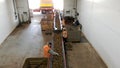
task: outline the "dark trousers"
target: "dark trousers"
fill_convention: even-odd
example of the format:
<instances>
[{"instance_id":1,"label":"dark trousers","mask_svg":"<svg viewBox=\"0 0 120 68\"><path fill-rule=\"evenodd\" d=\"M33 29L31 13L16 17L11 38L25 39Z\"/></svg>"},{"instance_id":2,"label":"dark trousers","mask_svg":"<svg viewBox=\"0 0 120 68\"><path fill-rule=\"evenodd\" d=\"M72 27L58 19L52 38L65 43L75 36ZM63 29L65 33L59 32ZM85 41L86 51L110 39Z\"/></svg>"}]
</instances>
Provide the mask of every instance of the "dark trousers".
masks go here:
<instances>
[{"instance_id":1,"label":"dark trousers","mask_svg":"<svg viewBox=\"0 0 120 68\"><path fill-rule=\"evenodd\" d=\"M67 38L64 38L63 36L63 38L64 46L67 41Z\"/></svg>"}]
</instances>

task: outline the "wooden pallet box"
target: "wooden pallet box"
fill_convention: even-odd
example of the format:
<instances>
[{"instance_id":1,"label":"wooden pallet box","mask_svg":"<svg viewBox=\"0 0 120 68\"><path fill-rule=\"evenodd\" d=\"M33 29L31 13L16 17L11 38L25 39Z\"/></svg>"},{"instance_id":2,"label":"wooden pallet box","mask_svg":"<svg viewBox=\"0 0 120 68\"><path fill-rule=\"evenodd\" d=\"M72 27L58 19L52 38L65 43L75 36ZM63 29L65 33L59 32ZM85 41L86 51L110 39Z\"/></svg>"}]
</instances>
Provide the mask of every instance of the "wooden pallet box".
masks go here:
<instances>
[{"instance_id":1,"label":"wooden pallet box","mask_svg":"<svg viewBox=\"0 0 120 68\"><path fill-rule=\"evenodd\" d=\"M48 63L48 59L46 58L27 58L24 63L23 67L21 68L47 68Z\"/></svg>"},{"instance_id":2,"label":"wooden pallet box","mask_svg":"<svg viewBox=\"0 0 120 68\"><path fill-rule=\"evenodd\" d=\"M53 30L53 21L41 21L41 29L44 30Z\"/></svg>"},{"instance_id":3,"label":"wooden pallet box","mask_svg":"<svg viewBox=\"0 0 120 68\"><path fill-rule=\"evenodd\" d=\"M52 14L47 14L47 20L53 20L54 19L54 15Z\"/></svg>"},{"instance_id":4,"label":"wooden pallet box","mask_svg":"<svg viewBox=\"0 0 120 68\"><path fill-rule=\"evenodd\" d=\"M81 31L68 31L68 37L67 41L70 42L80 42L81 35Z\"/></svg>"}]
</instances>

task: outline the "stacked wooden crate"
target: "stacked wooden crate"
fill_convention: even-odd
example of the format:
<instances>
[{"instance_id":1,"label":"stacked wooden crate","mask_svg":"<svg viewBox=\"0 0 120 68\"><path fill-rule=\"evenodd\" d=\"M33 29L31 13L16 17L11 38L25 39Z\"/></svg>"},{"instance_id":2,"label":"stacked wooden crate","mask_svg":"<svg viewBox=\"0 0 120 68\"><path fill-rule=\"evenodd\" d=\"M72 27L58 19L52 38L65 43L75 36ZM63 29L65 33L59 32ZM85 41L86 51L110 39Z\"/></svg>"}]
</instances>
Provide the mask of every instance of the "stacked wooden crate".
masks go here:
<instances>
[{"instance_id":1,"label":"stacked wooden crate","mask_svg":"<svg viewBox=\"0 0 120 68\"><path fill-rule=\"evenodd\" d=\"M53 21L41 21L41 27L42 31L46 30L44 31L49 30L53 30Z\"/></svg>"},{"instance_id":2,"label":"stacked wooden crate","mask_svg":"<svg viewBox=\"0 0 120 68\"><path fill-rule=\"evenodd\" d=\"M81 36L81 30L79 26L67 25L66 26L68 33L68 37L67 41L70 42L77 42L75 43L80 42Z\"/></svg>"},{"instance_id":3,"label":"stacked wooden crate","mask_svg":"<svg viewBox=\"0 0 120 68\"><path fill-rule=\"evenodd\" d=\"M41 23L41 27L42 31L53 30L53 21L52 14L46 14L45 16L47 17L43 18L42 17Z\"/></svg>"},{"instance_id":4,"label":"stacked wooden crate","mask_svg":"<svg viewBox=\"0 0 120 68\"><path fill-rule=\"evenodd\" d=\"M46 14L47 18L47 20L51 21L52 20L54 19L54 15L52 14Z\"/></svg>"}]
</instances>

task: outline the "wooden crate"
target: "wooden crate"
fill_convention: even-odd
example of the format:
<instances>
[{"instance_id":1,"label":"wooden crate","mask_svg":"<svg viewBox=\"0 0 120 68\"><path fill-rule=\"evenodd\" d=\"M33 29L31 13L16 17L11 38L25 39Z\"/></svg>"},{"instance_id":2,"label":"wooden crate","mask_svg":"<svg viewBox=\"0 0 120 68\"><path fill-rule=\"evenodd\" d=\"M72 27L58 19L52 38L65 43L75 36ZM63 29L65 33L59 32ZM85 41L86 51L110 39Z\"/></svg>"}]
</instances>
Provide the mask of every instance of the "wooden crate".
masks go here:
<instances>
[{"instance_id":1,"label":"wooden crate","mask_svg":"<svg viewBox=\"0 0 120 68\"><path fill-rule=\"evenodd\" d=\"M47 14L47 20L53 20L54 19L54 15L52 14Z\"/></svg>"},{"instance_id":2,"label":"wooden crate","mask_svg":"<svg viewBox=\"0 0 120 68\"><path fill-rule=\"evenodd\" d=\"M44 30L53 30L53 21L41 21L41 29Z\"/></svg>"},{"instance_id":3,"label":"wooden crate","mask_svg":"<svg viewBox=\"0 0 120 68\"><path fill-rule=\"evenodd\" d=\"M24 64L22 68L47 68L48 60L47 58L27 58L24 63Z\"/></svg>"},{"instance_id":4,"label":"wooden crate","mask_svg":"<svg viewBox=\"0 0 120 68\"><path fill-rule=\"evenodd\" d=\"M81 35L81 31L68 31L68 37L67 41L70 42L80 42Z\"/></svg>"},{"instance_id":5,"label":"wooden crate","mask_svg":"<svg viewBox=\"0 0 120 68\"><path fill-rule=\"evenodd\" d=\"M54 15L52 14L46 14L42 19L42 20L47 21L53 21L54 17Z\"/></svg>"}]
</instances>

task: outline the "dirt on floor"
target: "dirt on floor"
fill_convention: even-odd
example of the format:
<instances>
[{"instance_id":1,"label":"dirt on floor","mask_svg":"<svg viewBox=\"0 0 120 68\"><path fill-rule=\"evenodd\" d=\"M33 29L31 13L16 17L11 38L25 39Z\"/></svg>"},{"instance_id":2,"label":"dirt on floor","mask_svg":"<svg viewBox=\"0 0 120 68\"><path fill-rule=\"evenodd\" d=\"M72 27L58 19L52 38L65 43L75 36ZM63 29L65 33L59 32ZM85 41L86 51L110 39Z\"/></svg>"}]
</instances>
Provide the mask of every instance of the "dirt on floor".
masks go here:
<instances>
[{"instance_id":1,"label":"dirt on floor","mask_svg":"<svg viewBox=\"0 0 120 68\"><path fill-rule=\"evenodd\" d=\"M89 43L72 43L72 50L67 51L67 59L68 61L67 62L68 68L107 68L107 67L101 59L100 57Z\"/></svg>"}]
</instances>

